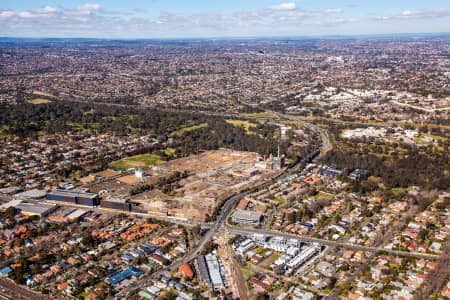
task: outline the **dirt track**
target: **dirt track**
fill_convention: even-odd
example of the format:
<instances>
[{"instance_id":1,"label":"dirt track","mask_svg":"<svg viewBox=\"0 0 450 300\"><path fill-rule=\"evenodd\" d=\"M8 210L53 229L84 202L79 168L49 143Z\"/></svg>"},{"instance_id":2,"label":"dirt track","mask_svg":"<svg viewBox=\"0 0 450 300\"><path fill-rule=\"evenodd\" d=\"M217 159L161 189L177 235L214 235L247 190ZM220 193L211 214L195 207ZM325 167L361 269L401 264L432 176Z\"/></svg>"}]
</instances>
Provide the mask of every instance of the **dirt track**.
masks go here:
<instances>
[{"instance_id":1,"label":"dirt track","mask_svg":"<svg viewBox=\"0 0 450 300\"><path fill-rule=\"evenodd\" d=\"M0 289L2 294L12 299L17 300L37 300L60 299L64 298L57 296L53 296L39 294L26 288L22 286L17 285L13 282L4 278L0 278Z\"/></svg>"}]
</instances>

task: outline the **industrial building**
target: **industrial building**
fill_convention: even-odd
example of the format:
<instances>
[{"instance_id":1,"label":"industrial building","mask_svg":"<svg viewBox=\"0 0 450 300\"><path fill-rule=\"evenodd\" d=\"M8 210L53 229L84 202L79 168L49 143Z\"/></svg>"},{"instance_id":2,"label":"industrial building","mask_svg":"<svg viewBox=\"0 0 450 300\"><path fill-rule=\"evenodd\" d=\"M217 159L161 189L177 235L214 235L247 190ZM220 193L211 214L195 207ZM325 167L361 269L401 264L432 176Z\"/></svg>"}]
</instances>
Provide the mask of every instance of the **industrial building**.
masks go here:
<instances>
[{"instance_id":1,"label":"industrial building","mask_svg":"<svg viewBox=\"0 0 450 300\"><path fill-rule=\"evenodd\" d=\"M256 168L271 170L279 170L285 167L285 159L284 155L282 156L281 157L278 151L278 156L274 157L271 153L267 161L264 157L264 161L258 162L255 165Z\"/></svg>"},{"instance_id":2,"label":"industrial building","mask_svg":"<svg viewBox=\"0 0 450 300\"><path fill-rule=\"evenodd\" d=\"M54 204L40 203L28 203L21 200L13 200L7 203L6 203L1 206L2 209L6 209L10 207L14 207L15 208L21 213L25 215L34 216L34 215L42 217L44 217L48 215L54 211L58 208L58 206Z\"/></svg>"},{"instance_id":3,"label":"industrial building","mask_svg":"<svg viewBox=\"0 0 450 300\"><path fill-rule=\"evenodd\" d=\"M209 254L205 256L205 260L207 265L212 286L215 288L220 288L224 286L224 285L221 274L220 269L219 263L217 259L217 256L213 254Z\"/></svg>"},{"instance_id":4,"label":"industrial building","mask_svg":"<svg viewBox=\"0 0 450 300\"><path fill-rule=\"evenodd\" d=\"M135 170L135 177L140 178L144 178L146 176L146 172L143 170Z\"/></svg>"},{"instance_id":5,"label":"industrial building","mask_svg":"<svg viewBox=\"0 0 450 300\"><path fill-rule=\"evenodd\" d=\"M198 278L199 282L210 285L209 284L211 283L210 280L208 272L208 269L205 261L205 257L203 256L199 256L197 259L197 269Z\"/></svg>"},{"instance_id":6,"label":"industrial building","mask_svg":"<svg viewBox=\"0 0 450 300\"><path fill-rule=\"evenodd\" d=\"M14 198L19 199L32 199L36 200L37 199L41 199L45 197L46 196L46 192L43 190L33 189L31 190L26 191L14 195Z\"/></svg>"},{"instance_id":7,"label":"industrial building","mask_svg":"<svg viewBox=\"0 0 450 300\"><path fill-rule=\"evenodd\" d=\"M11 195L19 192L22 191L22 188L17 186L11 186L9 187L8 187L0 189L0 194Z\"/></svg>"},{"instance_id":8,"label":"industrial building","mask_svg":"<svg viewBox=\"0 0 450 300\"><path fill-rule=\"evenodd\" d=\"M253 211L243 210L238 210L233 213L231 217L232 221L233 222L240 225L258 225L262 218L262 215L258 213Z\"/></svg>"},{"instance_id":9,"label":"industrial building","mask_svg":"<svg viewBox=\"0 0 450 300\"><path fill-rule=\"evenodd\" d=\"M131 204L127 198L110 196L106 198L101 200L100 205L102 208L119 209L117 210L131 211Z\"/></svg>"},{"instance_id":10,"label":"industrial building","mask_svg":"<svg viewBox=\"0 0 450 300\"><path fill-rule=\"evenodd\" d=\"M56 201L69 202L80 205L89 206L97 206L99 203L99 199L97 194L91 193L79 192L73 191L57 190L53 190L46 194L46 199Z\"/></svg>"},{"instance_id":11,"label":"industrial building","mask_svg":"<svg viewBox=\"0 0 450 300\"><path fill-rule=\"evenodd\" d=\"M243 174L248 177L251 177L257 175L259 172L257 168L256 167L253 167L249 168L243 171Z\"/></svg>"},{"instance_id":12,"label":"industrial building","mask_svg":"<svg viewBox=\"0 0 450 300\"><path fill-rule=\"evenodd\" d=\"M86 211L79 209L74 209L74 210L70 212L65 215L64 214L64 218L66 218L70 220L71 221L76 221L78 220L88 213L88 211Z\"/></svg>"}]
</instances>

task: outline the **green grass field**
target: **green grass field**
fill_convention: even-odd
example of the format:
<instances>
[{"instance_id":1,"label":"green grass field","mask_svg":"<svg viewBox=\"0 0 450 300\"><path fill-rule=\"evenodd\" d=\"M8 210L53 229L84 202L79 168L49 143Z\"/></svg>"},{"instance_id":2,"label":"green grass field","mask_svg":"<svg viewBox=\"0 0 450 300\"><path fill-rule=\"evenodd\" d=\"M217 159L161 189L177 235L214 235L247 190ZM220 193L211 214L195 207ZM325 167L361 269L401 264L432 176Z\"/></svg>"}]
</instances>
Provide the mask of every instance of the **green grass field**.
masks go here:
<instances>
[{"instance_id":1,"label":"green grass field","mask_svg":"<svg viewBox=\"0 0 450 300\"><path fill-rule=\"evenodd\" d=\"M188 127L182 128L171 133L170 132L170 136L179 135L184 134L182 133L198 129L205 127L209 126L208 125L207 123L202 123L202 124L190 126Z\"/></svg>"},{"instance_id":2,"label":"green grass field","mask_svg":"<svg viewBox=\"0 0 450 300\"><path fill-rule=\"evenodd\" d=\"M329 200L333 199L334 195L332 195L332 194L321 191L319 191L319 192L315 197L316 199L320 199Z\"/></svg>"},{"instance_id":3,"label":"green grass field","mask_svg":"<svg viewBox=\"0 0 450 300\"><path fill-rule=\"evenodd\" d=\"M281 258L281 254L274 252L273 254L262 261L259 265L260 267L265 268L269 268L269 266L275 262L280 256Z\"/></svg>"},{"instance_id":4,"label":"green grass field","mask_svg":"<svg viewBox=\"0 0 450 300\"><path fill-rule=\"evenodd\" d=\"M252 113L250 114L243 114L244 116L257 118L272 119L279 119L279 117L277 115L268 113Z\"/></svg>"},{"instance_id":5,"label":"green grass field","mask_svg":"<svg viewBox=\"0 0 450 300\"><path fill-rule=\"evenodd\" d=\"M256 273L252 271L246 267L242 267L241 265L241 270L244 277L247 279L251 277Z\"/></svg>"},{"instance_id":6,"label":"green grass field","mask_svg":"<svg viewBox=\"0 0 450 300\"><path fill-rule=\"evenodd\" d=\"M143 168L151 166L162 162L161 157L157 155L151 153L147 153L145 154L128 157L115 161L111 163L111 166L115 168L121 168L125 169L132 168Z\"/></svg>"},{"instance_id":7,"label":"green grass field","mask_svg":"<svg viewBox=\"0 0 450 300\"><path fill-rule=\"evenodd\" d=\"M244 128L247 135L248 134L256 134L248 129L251 127L256 127L256 124L250 122L245 120L241 120L227 119L226 122L233 125L233 126L237 127L239 126Z\"/></svg>"},{"instance_id":8,"label":"green grass field","mask_svg":"<svg viewBox=\"0 0 450 300\"><path fill-rule=\"evenodd\" d=\"M168 157L169 155L169 157L174 155L176 151L176 149L172 148L167 148L162 151L165 153Z\"/></svg>"},{"instance_id":9,"label":"green grass field","mask_svg":"<svg viewBox=\"0 0 450 300\"><path fill-rule=\"evenodd\" d=\"M273 200L280 203L280 204L284 204L287 202L283 199L279 198L274 198Z\"/></svg>"},{"instance_id":10,"label":"green grass field","mask_svg":"<svg viewBox=\"0 0 450 300\"><path fill-rule=\"evenodd\" d=\"M443 142L447 141L447 138L446 138L442 136L434 135L426 133L421 133L420 138L422 138L426 136L434 139L437 141L439 141Z\"/></svg>"}]
</instances>

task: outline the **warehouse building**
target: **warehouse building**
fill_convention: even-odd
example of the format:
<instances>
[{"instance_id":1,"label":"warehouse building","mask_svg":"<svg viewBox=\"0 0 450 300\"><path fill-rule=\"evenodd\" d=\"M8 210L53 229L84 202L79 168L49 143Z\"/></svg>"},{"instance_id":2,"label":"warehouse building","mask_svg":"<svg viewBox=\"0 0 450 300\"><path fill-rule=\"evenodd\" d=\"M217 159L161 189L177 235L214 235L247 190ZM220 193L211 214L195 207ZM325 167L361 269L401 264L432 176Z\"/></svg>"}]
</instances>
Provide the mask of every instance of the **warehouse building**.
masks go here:
<instances>
[{"instance_id":1,"label":"warehouse building","mask_svg":"<svg viewBox=\"0 0 450 300\"><path fill-rule=\"evenodd\" d=\"M131 204L127 198L119 197L109 196L104 199L101 200L100 204L102 208L119 209L117 210L131 211Z\"/></svg>"},{"instance_id":2,"label":"warehouse building","mask_svg":"<svg viewBox=\"0 0 450 300\"><path fill-rule=\"evenodd\" d=\"M243 210L238 210L233 213L231 217L232 221L233 222L240 225L257 225L261 221L262 215L258 213L253 211Z\"/></svg>"},{"instance_id":3,"label":"warehouse building","mask_svg":"<svg viewBox=\"0 0 450 300\"><path fill-rule=\"evenodd\" d=\"M207 265L212 286L215 288L220 288L224 286L220 270L219 262L218 261L216 255L212 254L209 254L205 256L205 260Z\"/></svg>"},{"instance_id":4,"label":"warehouse building","mask_svg":"<svg viewBox=\"0 0 450 300\"><path fill-rule=\"evenodd\" d=\"M249 168L243 171L243 174L248 177L252 177L258 174L259 172L259 171L256 167L253 167Z\"/></svg>"},{"instance_id":5,"label":"warehouse building","mask_svg":"<svg viewBox=\"0 0 450 300\"><path fill-rule=\"evenodd\" d=\"M44 198L46 196L46 192L43 190L36 189L32 189L32 190L25 191L14 195L14 198L19 199L33 199L35 200Z\"/></svg>"},{"instance_id":6,"label":"warehouse building","mask_svg":"<svg viewBox=\"0 0 450 300\"><path fill-rule=\"evenodd\" d=\"M204 256L199 256L197 259L197 269L198 279L200 283L207 284L209 285L210 284L210 280L208 272L208 269L206 265L205 258Z\"/></svg>"},{"instance_id":7,"label":"warehouse building","mask_svg":"<svg viewBox=\"0 0 450 300\"><path fill-rule=\"evenodd\" d=\"M13 207L21 213L25 215L34 216L44 217L55 211L58 207L58 206L54 204L40 203L28 203L21 200L13 200L7 203L6 203L1 206L2 209L6 209L10 207Z\"/></svg>"},{"instance_id":8,"label":"warehouse building","mask_svg":"<svg viewBox=\"0 0 450 300\"><path fill-rule=\"evenodd\" d=\"M22 188L17 186L12 186L8 187L0 189L0 194L9 195L11 195L19 192L22 191Z\"/></svg>"},{"instance_id":9,"label":"warehouse building","mask_svg":"<svg viewBox=\"0 0 450 300\"><path fill-rule=\"evenodd\" d=\"M97 194L91 193L79 192L73 191L57 190L53 190L46 194L46 199L49 200L56 201L69 202L80 205L89 206L95 206L99 204L99 199Z\"/></svg>"},{"instance_id":10,"label":"warehouse building","mask_svg":"<svg viewBox=\"0 0 450 300\"><path fill-rule=\"evenodd\" d=\"M76 209L70 212L65 215L64 214L64 218L66 218L70 220L71 221L77 221L82 218L82 217L88 213L88 211L85 211L80 209Z\"/></svg>"}]
</instances>

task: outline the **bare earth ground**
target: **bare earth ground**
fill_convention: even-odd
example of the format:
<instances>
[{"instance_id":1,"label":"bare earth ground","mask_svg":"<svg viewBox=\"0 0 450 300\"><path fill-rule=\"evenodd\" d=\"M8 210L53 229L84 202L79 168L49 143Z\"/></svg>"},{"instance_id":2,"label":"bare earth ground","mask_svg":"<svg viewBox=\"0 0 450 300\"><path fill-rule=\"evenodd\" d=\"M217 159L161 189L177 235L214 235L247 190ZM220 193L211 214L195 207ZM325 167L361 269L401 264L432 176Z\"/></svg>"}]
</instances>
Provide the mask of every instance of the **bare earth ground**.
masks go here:
<instances>
[{"instance_id":1,"label":"bare earth ground","mask_svg":"<svg viewBox=\"0 0 450 300\"><path fill-rule=\"evenodd\" d=\"M250 178L246 176L244 171L253 166L255 161L261 158L259 154L253 152L235 151L223 149L224 150L208 151L201 154L178 159L162 163L156 166L168 174L175 172L182 172L186 171L191 175L186 178L179 181L179 186L173 191L167 195L158 191L152 191L143 193L132 197L132 202L139 203L141 208L153 212L167 212L171 215L198 220L205 220L207 214L211 215L214 209L220 202L244 187L254 185L271 177L277 173L276 171L266 170L260 170L259 174ZM153 170L149 173L155 174L145 181L148 184L163 175L158 171Z\"/></svg>"}]
</instances>

